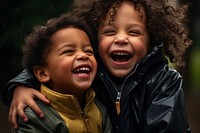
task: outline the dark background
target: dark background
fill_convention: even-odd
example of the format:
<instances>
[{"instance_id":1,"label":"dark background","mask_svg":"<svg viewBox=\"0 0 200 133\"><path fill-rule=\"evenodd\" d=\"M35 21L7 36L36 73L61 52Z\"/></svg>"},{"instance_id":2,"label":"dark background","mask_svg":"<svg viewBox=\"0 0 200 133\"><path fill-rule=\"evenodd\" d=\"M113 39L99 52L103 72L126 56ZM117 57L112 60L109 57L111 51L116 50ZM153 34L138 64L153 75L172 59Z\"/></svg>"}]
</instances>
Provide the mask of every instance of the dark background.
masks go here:
<instances>
[{"instance_id":1,"label":"dark background","mask_svg":"<svg viewBox=\"0 0 200 133\"><path fill-rule=\"evenodd\" d=\"M45 24L46 20L52 17L56 17L63 13L68 11L73 0L31 0L33 1L25 0L1 0L0 3L0 90L2 89L4 84L21 72L22 69L21 64L22 53L21 48L25 36L31 32L34 25ZM194 43L188 50L186 56L186 60L187 66L180 68L175 68L180 72L184 79L184 86L186 106L186 110L188 114L189 123L193 133L198 133L200 130L200 103L199 105L200 97L200 13L199 15L200 1L198 0L189 0L192 2L191 15L190 13L191 22L190 26L192 33L191 35ZM10 127L7 120L8 112L8 107L2 104L2 102L0 99L0 133L6 133L10 132Z\"/></svg>"}]
</instances>

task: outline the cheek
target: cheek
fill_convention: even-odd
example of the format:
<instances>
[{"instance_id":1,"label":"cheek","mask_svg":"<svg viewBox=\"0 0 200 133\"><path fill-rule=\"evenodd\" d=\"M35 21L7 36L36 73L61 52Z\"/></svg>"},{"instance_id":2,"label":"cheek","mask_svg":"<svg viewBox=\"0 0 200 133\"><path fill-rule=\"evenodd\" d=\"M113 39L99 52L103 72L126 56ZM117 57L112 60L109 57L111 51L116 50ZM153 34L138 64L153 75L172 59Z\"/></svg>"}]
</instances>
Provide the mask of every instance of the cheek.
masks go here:
<instances>
[{"instance_id":1,"label":"cheek","mask_svg":"<svg viewBox=\"0 0 200 133\"><path fill-rule=\"evenodd\" d=\"M103 54L103 52L104 54L106 49L103 41L100 41L98 45L98 51L101 56Z\"/></svg>"},{"instance_id":2,"label":"cheek","mask_svg":"<svg viewBox=\"0 0 200 133\"><path fill-rule=\"evenodd\" d=\"M55 70L60 73L61 73L61 74L70 70L71 70L71 63L70 63L64 59L54 59L56 60L52 61L50 65L52 66L50 66L52 71L56 71Z\"/></svg>"},{"instance_id":3,"label":"cheek","mask_svg":"<svg viewBox=\"0 0 200 133\"><path fill-rule=\"evenodd\" d=\"M111 42L109 38L104 37L100 37L98 47L99 54L102 54L105 53L103 54L108 53Z\"/></svg>"},{"instance_id":4,"label":"cheek","mask_svg":"<svg viewBox=\"0 0 200 133\"><path fill-rule=\"evenodd\" d=\"M148 39L146 36L143 38L139 39L137 43L135 41L135 44L138 44L134 46L135 51L138 55L141 59L142 58L147 55L149 43Z\"/></svg>"},{"instance_id":5,"label":"cheek","mask_svg":"<svg viewBox=\"0 0 200 133\"><path fill-rule=\"evenodd\" d=\"M109 55L109 47L104 45L102 42L99 46L99 50L98 48L99 55L101 59L104 63L107 61L108 61Z\"/></svg>"},{"instance_id":6,"label":"cheek","mask_svg":"<svg viewBox=\"0 0 200 133\"><path fill-rule=\"evenodd\" d=\"M62 69L60 70L64 72L69 71L73 68L71 68L72 66L72 62L71 62L68 60L63 60L59 62L58 62L57 66L59 63L59 68Z\"/></svg>"},{"instance_id":7,"label":"cheek","mask_svg":"<svg viewBox=\"0 0 200 133\"><path fill-rule=\"evenodd\" d=\"M98 68L97 63L95 58L94 57L93 62L94 74L95 72L94 76L96 76L97 70L97 66Z\"/></svg>"},{"instance_id":8,"label":"cheek","mask_svg":"<svg viewBox=\"0 0 200 133\"><path fill-rule=\"evenodd\" d=\"M148 36L147 36L144 42L146 42L141 46L143 46L142 50L143 48L143 57L147 55L149 47L149 41Z\"/></svg>"},{"instance_id":9,"label":"cheek","mask_svg":"<svg viewBox=\"0 0 200 133\"><path fill-rule=\"evenodd\" d=\"M53 58L48 58L47 63L48 68L51 72L52 71L58 66L54 64L57 64L57 60L56 60Z\"/></svg>"},{"instance_id":10,"label":"cheek","mask_svg":"<svg viewBox=\"0 0 200 133\"><path fill-rule=\"evenodd\" d=\"M59 81L67 79L72 76L70 75L72 74L71 71L71 66L69 64L65 63L58 63L53 65L55 66L51 68L53 69L52 70L55 78L57 78L57 80L61 80Z\"/></svg>"},{"instance_id":11,"label":"cheek","mask_svg":"<svg viewBox=\"0 0 200 133\"><path fill-rule=\"evenodd\" d=\"M143 57L147 54L147 47L143 45L137 45L139 46L135 47L135 49L137 52L138 56L142 58Z\"/></svg>"}]
</instances>

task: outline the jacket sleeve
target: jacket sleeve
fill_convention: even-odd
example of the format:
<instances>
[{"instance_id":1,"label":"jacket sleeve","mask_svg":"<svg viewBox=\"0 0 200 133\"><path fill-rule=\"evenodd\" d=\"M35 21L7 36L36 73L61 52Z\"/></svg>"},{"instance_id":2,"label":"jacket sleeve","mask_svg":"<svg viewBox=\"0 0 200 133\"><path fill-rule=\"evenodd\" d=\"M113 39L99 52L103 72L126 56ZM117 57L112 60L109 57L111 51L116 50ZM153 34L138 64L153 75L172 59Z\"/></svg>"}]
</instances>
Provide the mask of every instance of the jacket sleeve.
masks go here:
<instances>
[{"instance_id":1,"label":"jacket sleeve","mask_svg":"<svg viewBox=\"0 0 200 133\"><path fill-rule=\"evenodd\" d=\"M44 122L41 121L40 118L38 118L34 112L31 111L27 112L26 110L26 115L28 116L29 120L26 124L19 116L18 121L18 129L12 129L12 132L15 133L44 133L42 132L46 133L45 132L51 133L52 131L48 129L44 123Z\"/></svg>"},{"instance_id":2,"label":"jacket sleeve","mask_svg":"<svg viewBox=\"0 0 200 133\"><path fill-rule=\"evenodd\" d=\"M1 95L2 100L5 105L10 105L10 104L12 100L14 90L17 85L21 84L34 88L39 90L40 86L40 84L38 80L32 74L28 73L26 69L24 70L16 77L12 79L7 83L5 85L2 90Z\"/></svg>"},{"instance_id":3,"label":"jacket sleeve","mask_svg":"<svg viewBox=\"0 0 200 133\"><path fill-rule=\"evenodd\" d=\"M61 116L60 116L56 110L55 110L50 106L46 105L41 102L37 100L36 101L37 103L40 108L44 113L45 111L45 117L42 119L38 117L35 113L30 107L26 107L25 110L25 112L29 120L26 124L19 116L18 121L18 129L14 130L13 128L12 132L15 133L69 133L69 132L65 123Z\"/></svg>"},{"instance_id":4,"label":"jacket sleeve","mask_svg":"<svg viewBox=\"0 0 200 133\"><path fill-rule=\"evenodd\" d=\"M179 73L175 70L171 68L164 68L166 69L160 72L153 78L152 77L151 83L148 84L148 88L151 88L148 93L152 93L150 97L148 97L152 100L147 99L147 101L152 101L146 105L148 105L148 106L146 111L144 115L145 122L144 127L144 132L165 133L165 132L176 133L183 133L190 132L186 115L184 99L184 95L182 85L182 78Z\"/></svg>"}]
</instances>

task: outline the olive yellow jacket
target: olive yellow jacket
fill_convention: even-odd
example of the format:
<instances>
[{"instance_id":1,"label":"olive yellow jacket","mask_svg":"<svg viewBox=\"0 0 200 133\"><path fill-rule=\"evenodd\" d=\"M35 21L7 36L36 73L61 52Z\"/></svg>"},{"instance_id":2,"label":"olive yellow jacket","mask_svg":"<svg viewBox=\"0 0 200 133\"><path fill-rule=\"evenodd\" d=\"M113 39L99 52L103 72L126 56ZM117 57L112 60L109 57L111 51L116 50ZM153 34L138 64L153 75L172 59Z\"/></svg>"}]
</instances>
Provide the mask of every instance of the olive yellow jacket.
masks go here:
<instances>
[{"instance_id":1,"label":"olive yellow jacket","mask_svg":"<svg viewBox=\"0 0 200 133\"><path fill-rule=\"evenodd\" d=\"M46 87L43 85L41 85L41 92L50 100L51 104L50 106L43 103L37 100L36 102L45 115L44 119L39 118L32 109L31 110L28 106L25 110L25 112L29 120L26 124L25 124L21 118L18 119L18 123L19 127L17 130L13 130L14 133L111 133L111 129L112 129L109 117L106 108L96 99L95 98L95 92L91 89L88 90L85 94L85 106L82 110L75 96L66 94L62 94L51 90Z\"/></svg>"}]
</instances>

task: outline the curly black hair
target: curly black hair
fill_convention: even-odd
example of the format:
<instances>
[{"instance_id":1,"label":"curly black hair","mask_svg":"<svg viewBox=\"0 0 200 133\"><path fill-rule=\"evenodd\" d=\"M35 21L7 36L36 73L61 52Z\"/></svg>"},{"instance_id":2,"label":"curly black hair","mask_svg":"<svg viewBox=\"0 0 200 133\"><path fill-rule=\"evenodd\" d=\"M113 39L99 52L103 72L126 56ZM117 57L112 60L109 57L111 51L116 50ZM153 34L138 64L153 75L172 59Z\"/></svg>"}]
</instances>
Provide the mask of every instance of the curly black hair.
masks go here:
<instances>
[{"instance_id":1,"label":"curly black hair","mask_svg":"<svg viewBox=\"0 0 200 133\"><path fill-rule=\"evenodd\" d=\"M185 63L183 57L188 46L192 44L192 40L190 38L189 29L189 25L188 10L190 6L190 3L182 3L175 0L174 1L160 0L94 0L92 4L91 3L92 0L88 0L89 2L84 1L84 4L79 4L77 0L75 5L78 11L82 10L83 14L87 17L87 20L90 20L92 25L95 30L96 35L100 26L103 22L108 14L110 15L110 19L109 23L112 23L115 19L115 17L119 8L124 1L129 1L133 4L135 9L139 11L141 7L144 7L147 19L146 23L150 38L150 47L152 47L160 42L164 43L164 51L165 55L169 58L171 62L179 66L183 66Z\"/></svg>"},{"instance_id":2,"label":"curly black hair","mask_svg":"<svg viewBox=\"0 0 200 133\"><path fill-rule=\"evenodd\" d=\"M83 17L82 17L76 12L70 12L65 14L64 14L57 18L55 18L49 19L45 25L35 26L33 32L25 38L25 43L23 46L23 67L27 69L29 72L33 74L33 68L35 65L44 66L46 65L46 58L50 50L52 45L51 38L54 33L64 28L70 27L74 27L79 29L85 31L89 37L91 44L95 43L96 39L92 30Z\"/></svg>"}]
</instances>

